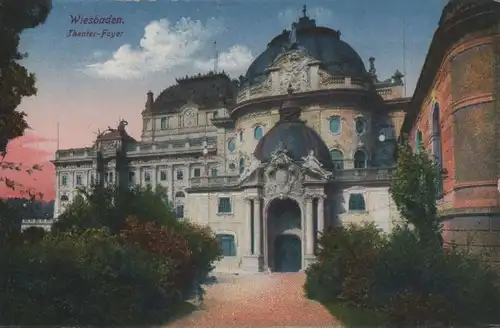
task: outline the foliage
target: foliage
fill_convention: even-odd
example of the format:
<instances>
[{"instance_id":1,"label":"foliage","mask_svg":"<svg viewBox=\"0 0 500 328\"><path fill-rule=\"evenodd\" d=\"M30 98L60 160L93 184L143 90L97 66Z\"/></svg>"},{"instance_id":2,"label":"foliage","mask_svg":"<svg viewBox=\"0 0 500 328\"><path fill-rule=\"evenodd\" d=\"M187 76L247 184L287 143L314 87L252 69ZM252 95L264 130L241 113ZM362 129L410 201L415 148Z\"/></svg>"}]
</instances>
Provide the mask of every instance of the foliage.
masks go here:
<instances>
[{"instance_id":1,"label":"foliage","mask_svg":"<svg viewBox=\"0 0 500 328\"><path fill-rule=\"evenodd\" d=\"M180 302L171 287L172 283L168 280L170 263L160 258L154 258L137 247L121 244L117 238L102 230L89 229L83 233L64 233L47 236L38 244L9 249L0 249L0 283L4 287L0 301L0 316L4 325L113 325L152 323L158 323L166 316L172 316L176 306Z\"/></svg>"},{"instance_id":2,"label":"foliage","mask_svg":"<svg viewBox=\"0 0 500 328\"><path fill-rule=\"evenodd\" d=\"M154 222L164 226L171 224L176 221L175 216L170 205L165 198L166 191L159 185L154 191L151 187L143 188L137 187L130 190L119 189L112 186L103 188L96 185L88 189L80 189L79 191L81 198L77 201L72 202L65 211L58 217L58 221L53 226L53 231L64 232L62 231L81 230L92 228L108 228L113 233L117 233L124 227L126 218L133 216L140 222Z\"/></svg>"},{"instance_id":3,"label":"foliage","mask_svg":"<svg viewBox=\"0 0 500 328\"><path fill-rule=\"evenodd\" d=\"M381 310L362 308L355 305L351 305L340 301L333 301L335 302L326 303L325 306L334 317L342 323L342 327L348 328L371 327L387 327L388 319L386 314Z\"/></svg>"},{"instance_id":4,"label":"foliage","mask_svg":"<svg viewBox=\"0 0 500 328\"><path fill-rule=\"evenodd\" d=\"M438 219L436 203L438 178L440 178L439 168L429 156L426 152L413 152L409 144L405 139L402 138L397 150L397 163L395 173L392 180L390 191L393 199L405 223L411 225L415 230L420 238L425 240L426 243L437 243L441 244L441 225Z\"/></svg>"},{"instance_id":5,"label":"foliage","mask_svg":"<svg viewBox=\"0 0 500 328\"><path fill-rule=\"evenodd\" d=\"M491 320L495 322L496 310L493 304L500 302L500 294L495 284L497 277L493 271L471 255L454 250L446 250L437 249L431 244L424 244L412 230L401 227L391 234L387 245L381 253L378 263L374 271L376 286L373 291L372 297L376 306L385 308L394 324L401 325L431 324L432 323L470 325L475 324L482 320Z\"/></svg>"},{"instance_id":6,"label":"foliage","mask_svg":"<svg viewBox=\"0 0 500 328\"><path fill-rule=\"evenodd\" d=\"M364 311L368 309L385 314L387 321L386 326L451 325L474 325L480 323L495 323L500 321L495 305L500 303L500 291L497 285L498 277L492 269L470 254L452 249L442 249L441 229L436 206L437 180L440 174L438 168L426 154L414 154L406 141L402 140L398 150L398 160L390 191L403 219L402 224L394 229L387 237L380 237L374 228L367 230L361 227L336 228L323 236L320 241L322 247L317 262L307 272L306 289L308 296L329 304L353 305Z\"/></svg>"},{"instance_id":7,"label":"foliage","mask_svg":"<svg viewBox=\"0 0 500 328\"><path fill-rule=\"evenodd\" d=\"M21 237L24 243L32 245L36 244L40 242L44 239L47 234L47 231L42 228L38 227L28 227L21 233Z\"/></svg>"},{"instance_id":8,"label":"foliage","mask_svg":"<svg viewBox=\"0 0 500 328\"><path fill-rule=\"evenodd\" d=\"M167 278L172 284L178 294L183 296L186 291L186 285L185 281L192 281L191 271L191 258L192 254L187 241L182 235L178 234L171 228L157 225L151 222L141 223L134 217L127 219L124 227L120 233L120 240L126 244L137 246L158 258L168 261L171 269Z\"/></svg>"},{"instance_id":9,"label":"foliage","mask_svg":"<svg viewBox=\"0 0 500 328\"><path fill-rule=\"evenodd\" d=\"M175 282L175 288L180 294L185 296L193 289L193 285L200 284L213 268L213 263L220 258L219 246L211 230L188 222L177 220L171 206L165 198L166 192L160 185L154 190L149 187L126 190L110 187L104 188L95 185L91 190L80 190L81 196L78 200L74 200L53 226L53 232L76 231L83 231L90 228L108 228L112 234L120 235L123 240L139 246L155 256L160 255L168 258L175 268L171 272L170 278Z\"/></svg>"},{"instance_id":10,"label":"foliage","mask_svg":"<svg viewBox=\"0 0 500 328\"><path fill-rule=\"evenodd\" d=\"M221 259L221 252L218 241L214 236L213 231L208 227L200 226L185 220L187 221L177 221L173 228L178 233L183 236L186 240L192 253L191 258L192 263L190 267L195 268L196 279L198 283L207 279L209 274L214 268L214 262Z\"/></svg>"},{"instance_id":11,"label":"foliage","mask_svg":"<svg viewBox=\"0 0 500 328\"><path fill-rule=\"evenodd\" d=\"M364 223L360 225L350 224L329 229L320 237L319 244L318 261L306 270L307 278L305 287L308 297L325 302L329 302L339 299L357 304L365 304L373 283L372 277L372 270L377 261L379 252L385 243L384 237L373 223Z\"/></svg>"},{"instance_id":12,"label":"foliage","mask_svg":"<svg viewBox=\"0 0 500 328\"><path fill-rule=\"evenodd\" d=\"M27 69L19 64L19 60L24 59L27 55L19 52L20 35L24 30L35 27L43 23L46 19L52 7L52 1L48 0L8 0L0 2L0 44L2 44L0 51L0 76L2 77L0 85L0 152L5 152L8 141L12 139L23 135L24 131L28 126L25 117L26 113L15 111L23 98L35 95L37 91L35 84L35 77L32 73L28 73Z\"/></svg>"}]
</instances>

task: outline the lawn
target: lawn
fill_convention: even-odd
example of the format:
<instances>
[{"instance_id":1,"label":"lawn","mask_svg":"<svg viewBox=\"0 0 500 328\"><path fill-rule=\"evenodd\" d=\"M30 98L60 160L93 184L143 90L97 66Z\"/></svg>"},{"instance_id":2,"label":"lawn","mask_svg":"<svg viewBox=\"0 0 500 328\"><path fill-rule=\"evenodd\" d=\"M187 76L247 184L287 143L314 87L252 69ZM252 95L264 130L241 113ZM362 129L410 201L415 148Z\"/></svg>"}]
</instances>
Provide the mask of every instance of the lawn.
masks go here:
<instances>
[{"instance_id":1,"label":"lawn","mask_svg":"<svg viewBox=\"0 0 500 328\"><path fill-rule=\"evenodd\" d=\"M340 302L336 302L325 304L325 306L332 315L342 323L343 327L347 328L370 327L387 327L387 319L386 315L378 311L360 308Z\"/></svg>"}]
</instances>

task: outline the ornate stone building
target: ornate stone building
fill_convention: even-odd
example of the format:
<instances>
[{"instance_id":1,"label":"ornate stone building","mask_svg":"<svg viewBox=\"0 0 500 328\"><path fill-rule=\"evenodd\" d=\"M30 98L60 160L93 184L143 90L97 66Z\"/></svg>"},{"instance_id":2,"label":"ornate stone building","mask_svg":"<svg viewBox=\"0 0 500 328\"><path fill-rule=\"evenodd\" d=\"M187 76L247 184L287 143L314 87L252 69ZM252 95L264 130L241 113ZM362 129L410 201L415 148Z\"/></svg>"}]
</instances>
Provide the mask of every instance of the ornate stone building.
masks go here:
<instances>
[{"instance_id":1,"label":"ornate stone building","mask_svg":"<svg viewBox=\"0 0 500 328\"><path fill-rule=\"evenodd\" d=\"M434 155L438 164L444 169L438 202L440 213L444 221L444 238L447 243L461 246L467 245L473 249L480 250L486 246L492 251L493 261L498 262L500 218L499 198L500 150L500 109L499 105L500 87L500 3L488 0L478 1L450 1L444 9L437 29L432 40L414 95L403 125L403 131L409 135L414 146L417 151L425 149Z\"/></svg>"},{"instance_id":2,"label":"ornate stone building","mask_svg":"<svg viewBox=\"0 0 500 328\"><path fill-rule=\"evenodd\" d=\"M443 212L450 222L464 223L455 218L463 208L483 208L492 213L498 206L496 148L498 144L494 92L498 90L498 33L493 27L499 5L487 0L478 4L449 3L446 7L432 43L413 98L403 98L402 74L397 70L391 78L382 81L377 77L374 60L370 57L368 70L355 50L343 40L339 31L317 25L305 13L291 28L274 37L250 66L245 76L233 81L225 73L212 73L179 79L156 97L149 91L143 115L143 130L139 141L127 135L124 122L100 135L93 147L61 150L56 153L57 193L55 217L61 213L75 195L75 187L89 185L94 178L106 184L148 185L165 187L178 216L211 227L219 239L224 257L218 265L219 269L293 271L304 269L314 258L318 235L327 227L350 222L373 221L386 231L400 218L388 191L393 168L395 143L400 131L407 133L432 152L448 173L444 179L443 199L437 201L449 211ZM449 231L454 229L452 223L447 225Z\"/></svg>"}]
</instances>

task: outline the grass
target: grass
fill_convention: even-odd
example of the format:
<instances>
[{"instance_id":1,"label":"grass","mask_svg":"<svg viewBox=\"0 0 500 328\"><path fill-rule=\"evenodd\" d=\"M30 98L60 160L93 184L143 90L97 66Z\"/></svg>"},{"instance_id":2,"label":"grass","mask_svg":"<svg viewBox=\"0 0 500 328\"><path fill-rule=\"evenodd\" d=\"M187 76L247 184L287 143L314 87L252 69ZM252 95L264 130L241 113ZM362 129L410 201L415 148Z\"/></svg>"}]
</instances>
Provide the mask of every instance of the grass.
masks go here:
<instances>
[{"instance_id":1,"label":"grass","mask_svg":"<svg viewBox=\"0 0 500 328\"><path fill-rule=\"evenodd\" d=\"M386 327L388 319L385 314L374 310L360 308L340 302L330 303L324 305L332 315L342 323L343 327L347 328L370 327Z\"/></svg>"}]
</instances>

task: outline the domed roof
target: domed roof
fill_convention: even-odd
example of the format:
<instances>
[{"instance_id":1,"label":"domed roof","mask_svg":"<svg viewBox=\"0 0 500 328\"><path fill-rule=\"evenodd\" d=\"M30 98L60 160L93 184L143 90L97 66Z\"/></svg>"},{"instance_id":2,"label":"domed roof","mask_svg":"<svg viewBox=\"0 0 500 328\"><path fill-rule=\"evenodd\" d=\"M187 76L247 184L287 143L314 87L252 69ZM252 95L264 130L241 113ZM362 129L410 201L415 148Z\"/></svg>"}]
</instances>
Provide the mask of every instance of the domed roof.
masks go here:
<instances>
[{"instance_id":1,"label":"domed roof","mask_svg":"<svg viewBox=\"0 0 500 328\"><path fill-rule=\"evenodd\" d=\"M333 163L328 148L316 131L306 125L305 122L300 120L300 115L301 109L297 103L289 99L283 105L280 109L280 119L264 136L259 142L255 149L254 154L255 158L265 163L270 161L274 152L281 147L286 149L288 157L295 161L301 162L304 158L308 156L311 150L314 151L314 155L326 170L333 170Z\"/></svg>"},{"instance_id":2,"label":"domed roof","mask_svg":"<svg viewBox=\"0 0 500 328\"><path fill-rule=\"evenodd\" d=\"M340 39L340 31L336 31L329 28L316 26L315 20L306 17L305 8L303 11L304 15L300 18L298 23L292 23L292 31L285 30L279 35L272 39L267 48L263 53L259 55L249 67L245 77L250 81L257 77L266 73L266 71L279 56L285 53L295 44L307 53L311 57L324 63L326 67L324 68L332 75L355 76L363 77L367 75L365 66L359 54L347 43Z\"/></svg>"}]
</instances>

